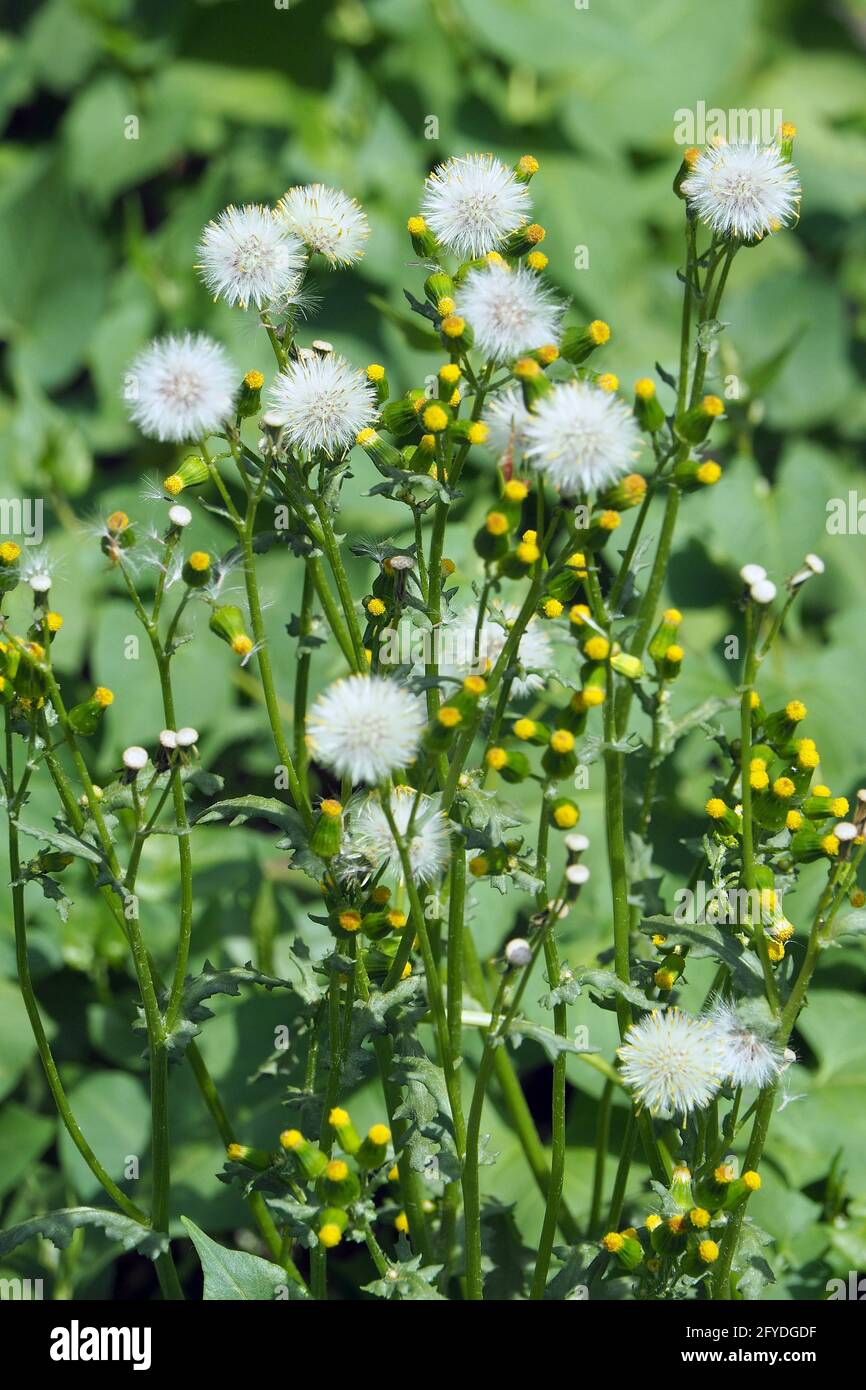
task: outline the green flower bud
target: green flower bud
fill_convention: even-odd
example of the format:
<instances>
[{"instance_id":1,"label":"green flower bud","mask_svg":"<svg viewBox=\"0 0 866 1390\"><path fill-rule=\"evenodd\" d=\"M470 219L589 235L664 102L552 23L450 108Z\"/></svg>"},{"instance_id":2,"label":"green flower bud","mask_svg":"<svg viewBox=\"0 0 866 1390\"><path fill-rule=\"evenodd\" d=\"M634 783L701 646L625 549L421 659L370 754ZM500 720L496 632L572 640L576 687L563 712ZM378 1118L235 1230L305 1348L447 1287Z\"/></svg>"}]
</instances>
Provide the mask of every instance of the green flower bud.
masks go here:
<instances>
[{"instance_id":1,"label":"green flower bud","mask_svg":"<svg viewBox=\"0 0 866 1390\"><path fill-rule=\"evenodd\" d=\"M236 1143L232 1143L227 1146L226 1156L229 1161L239 1163L256 1171L263 1172L273 1165L273 1156L267 1151Z\"/></svg>"},{"instance_id":2,"label":"green flower bud","mask_svg":"<svg viewBox=\"0 0 866 1390\"><path fill-rule=\"evenodd\" d=\"M360 446L376 465L377 469L387 475L387 470L400 469L405 468L405 461L400 451L381 437L373 428L365 428L358 433L355 440L356 445Z\"/></svg>"},{"instance_id":3,"label":"green flower bud","mask_svg":"<svg viewBox=\"0 0 866 1390\"><path fill-rule=\"evenodd\" d=\"M345 1160L340 1158L334 1158L329 1160L316 1182L316 1191L319 1198L330 1207L346 1208L360 1196L360 1182L356 1173L351 1170Z\"/></svg>"},{"instance_id":4,"label":"green flower bud","mask_svg":"<svg viewBox=\"0 0 866 1390\"><path fill-rule=\"evenodd\" d=\"M595 320L589 324L579 327L570 327L565 330L560 345L560 355L567 361L575 365L583 363L596 349L609 341L611 334L609 326L603 320Z\"/></svg>"},{"instance_id":5,"label":"green flower bud","mask_svg":"<svg viewBox=\"0 0 866 1390\"><path fill-rule=\"evenodd\" d=\"M498 508L489 512L483 526L476 532L473 542L476 553L484 560L490 562L505 556L509 549L509 534L511 523L506 512Z\"/></svg>"},{"instance_id":6,"label":"green flower bud","mask_svg":"<svg viewBox=\"0 0 866 1390\"><path fill-rule=\"evenodd\" d=\"M536 250L545 237L545 230L539 223L530 223L516 229L508 236L503 249L504 256L511 258L517 258Z\"/></svg>"},{"instance_id":7,"label":"green flower bud","mask_svg":"<svg viewBox=\"0 0 866 1390\"><path fill-rule=\"evenodd\" d=\"M641 503L644 499L647 489L646 479L641 475L636 473L632 473L627 475L616 484L605 491L599 499L600 505L606 509L612 508L619 511L628 510Z\"/></svg>"},{"instance_id":8,"label":"green flower bud","mask_svg":"<svg viewBox=\"0 0 866 1390\"><path fill-rule=\"evenodd\" d=\"M514 724L512 730L513 735L522 741L527 742L534 746L545 747L549 742L551 731L547 725L541 722L524 717L520 717Z\"/></svg>"},{"instance_id":9,"label":"green flower bud","mask_svg":"<svg viewBox=\"0 0 866 1390\"><path fill-rule=\"evenodd\" d=\"M677 632L682 621L682 614L678 609L668 608L664 612L660 621L651 639L647 651L656 664L663 662L668 648L677 641Z\"/></svg>"},{"instance_id":10,"label":"green flower bud","mask_svg":"<svg viewBox=\"0 0 866 1390\"><path fill-rule=\"evenodd\" d=\"M643 1250L636 1236L630 1232L609 1232L601 1242L604 1249L610 1254L614 1255L618 1262L627 1270L633 1270L640 1264L643 1258Z\"/></svg>"},{"instance_id":11,"label":"green flower bud","mask_svg":"<svg viewBox=\"0 0 866 1390\"><path fill-rule=\"evenodd\" d=\"M701 401L678 418L675 424L675 431L679 438L686 442L695 444L704 441L713 422L724 413L724 405L720 398L714 395L705 395Z\"/></svg>"},{"instance_id":12,"label":"green flower bud","mask_svg":"<svg viewBox=\"0 0 866 1390\"><path fill-rule=\"evenodd\" d=\"M643 676L645 669L643 663L638 657L623 651L613 651L610 657L610 664L617 673L633 681L638 680Z\"/></svg>"},{"instance_id":13,"label":"green flower bud","mask_svg":"<svg viewBox=\"0 0 866 1390\"><path fill-rule=\"evenodd\" d=\"M805 706L800 700L790 700L784 708L767 715L763 722L764 739L778 752L782 753L789 748L801 722L805 718L807 711Z\"/></svg>"},{"instance_id":14,"label":"green flower bud","mask_svg":"<svg viewBox=\"0 0 866 1390\"><path fill-rule=\"evenodd\" d=\"M324 1171L328 1163L328 1159L318 1146L307 1140L298 1129L289 1129L280 1134L280 1145L295 1161L305 1177L311 1181L317 1179Z\"/></svg>"},{"instance_id":15,"label":"green flower bud","mask_svg":"<svg viewBox=\"0 0 866 1390\"><path fill-rule=\"evenodd\" d=\"M0 544L0 595L13 591L17 586L20 580L20 568L19 563L21 551L20 546L14 541L8 540Z\"/></svg>"},{"instance_id":16,"label":"green flower bud","mask_svg":"<svg viewBox=\"0 0 866 1390\"><path fill-rule=\"evenodd\" d=\"M522 751L513 749L506 749L500 746L494 746L488 750L485 756L485 761L488 767L498 773L506 782L515 783L523 781L529 774L531 769L528 758Z\"/></svg>"},{"instance_id":17,"label":"green flower bud","mask_svg":"<svg viewBox=\"0 0 866 1390\"><path fill-rule=\"evenodd\" d=\"M386 1161L389 1141L391 1137L390 1130L383 1124L374 1124L363 1141L357 1153L357 1160L359 1167L363 1170L371 1170L379 1167Z\"/></svg>"},{"instance_id":18,"label":"green flower bud","mask_svg":"<svg viewBox=\"0 0 866 1390\"><path fill-rule=\"evenodd\" d=\"M339 801L328 798L321 802L318 815L314 824L310 840L310 850L324 860L332 859L339 851L342 837L342 806Z\"/></svg>"},{"instance_id":19,"label":"green flower bud","mask_svg":"<svg viewBox=\"0 0 866 1390\"><path fill-rule=\"evenodd\" d=\"M118 510L110 515L106 520L106 533L101 538L100 545L103 552L112 562L117 563L120 557L119 552L130 549L136 544L136 535L125 512Z\"/></svg>"},{"instance_id":20,"label":"green flower bud","mask_svg":"<svg viewBox=\"0 0 866 1390\"><path fill-rule=\"evenodd\" d=\"M453 300L455 288L452 278L443 272L437 271L427 277L424 283L424 289L426 297L435 308L442 299Z\"/></svg>"},{"instance_id":21,"label":"green flower bud","mask_svg":"<svg viewBox=\"0 0 866 1390\"><path fill-rule=\"evenodd\" d=\"M69 713L69 723L76 732L85 736L92 735L96 730L107 708L113 703L114 697L113 693L105 687L100 686L95 689L92 696L87 700L73 706Z\"/></svg>"},{"instance_id":22,"label":"green flower bud","mask_svg":"<svg viewBox=\"0 0 866 1390\"><path fill-rule=\"evenodd\" d=\"M700 150L695 147L689 147L684 153L683 159L673 181L673 190L678 197L685 200L686 194L682 192L682 184L689 176L695 161L700 156Z\"/></svg>"},{"instance_id":23,"label":"green flower bud","mask_svg":"<svg viewBox=\"0 0 866 1390\"><path fill-rule=\"evenodd\" d=\"M665 424L665 418L664 411L657 397L655 383L649 378L644 377L638 380L635 385L634 415L638 423L645 432L654 433L662 429Z\"/></svg>"},{"instance_id":24,"label":"green flower bud","mask_svg":"<svg viewBox=\"0 0 866 1390\"><path fill-rule=\"evenodd\" d=\"M720 465L713 459L707 459L703 460L691 457L678 463L674 470L674 477L681 490L685 492L699 491L707 487L715 485L720 479L722 472Z\"/></svg>"},{"instance_id":25,"label":"green flower bud","mask_svg":"<svg viewBox=\"0 0 866 1390\"><path fill-rule=\"evenodd\" d=\"M551 826L559 830L568 831L574 828L580 820L580 810L575 801L569 797L562 796L555 798L548 803L548 818Z\"/></svg>"},{"instance_id":26,"label":"green flower bud","mask_svg":"<svg viewBox=\"0 0 866 1390\"><path fill-rule=\"evenodd\" d=\"M685 1165L678 1163L673 1169L671 1174L670 1195L679 1208L684 1211L691 1209L694 1205L692 1186L692 1176L690 1170Z\"/></svg>"},{"instance_id":27,"label":"green flower bud","mask_svg":"<svg viewBox=\"0 0 866 1390\"><path fill-rule=\"evenodd\" d=\"M211 567L211 560L209 554L203 551L194 551L186 558L182 571L182 577L185 583L191 588L201 588L208 584L212 576Z\"/></svg>"},{"instance_id":28,"label":"green flower bud","mask_svg":"<svg viewBox=\"0 0 866 1390\"><path fill-rule=\"evenodd\" d=\"M418 256L424 259L434 259L438 252L438 244L434 235L429 230L423 217L416 215L408 218L407 229L410 235L414 252Z\"/></svg>"},{"instance_id":29,"label":"green flower bud","mask_svg":"<svg viewBox=\"0 0 866 1390\"><path fill-rule=\"evenodd\" d=\"M187 457L176 471L163 480L163 489L166 494L173 498L177 496L186 488L192 486L198 486L206 482L210 476L207 465L203 459L195 455Z\"/></svg>"},{"instance_id":30,"label":"green flower bud","mask_svg":"<svg viewBox=\"0 0 866 1390\"><path fill-rule=\"evenodd\" d=\"M251 652L254 644L246 632L244 615L236 605L222 605L214 608L209 623L210 630L228 645L237 656L245 657Z\"/></svg>"},{"instance_id":31,"label":"green flower bud","mask_svg":"<svg viewBox=\"0 0 866 1390\"><path fill-rule=\"evenodd\" d=\"M261 406L261 390L264 383L264 375L257 370L250 370L244 376L238 396L236 409L238 414L242 419L251 417L259 413Z\"/></svg>"},{"instance_id":32,"label":"green flower bud","mask_svg":"<svg viewBox=\"0 0 866 1390\"><path fill-rule=\"evenodd\" d=\"M326 1207L319 1213L318 1233L320 1242L325 1249L332 1248L340 1243L341 1238L348 1225L348 1217L345 1211L337 1207Z\"/></svg>"},{"instance_id":33,"label":"green flower bud","mask_svg":"<svg viewBox=\"0 0 866 1390\"><path fill-rule=\"evenodd\" d=\"M416 401L405 396L397 400L388 402L383 408L381 413L382 423L387 430L398 438L404 437L420 427L419 415L416 406Z\"/></svg>"},{"instance_id":34,"label":"green flower bud","mask_svg":"<svg viewBox=\"0 0 866 1390\"><path fill-rule=\"evenodd\" d=\"M459 315L452 312L444 317L440 323L440 338L444 348L453 357L458 356L472 347L474 343L474 334L469 324Z\"/></svg>"},{"instance_id":35,"label":"green flower bud","mask_svg":"<svg viewBox=\"0 0 866 1390\"><path fill-rule=\"evenodd\" d=\"M559 728L552 733L546 750L542 758L542 767L549 777L558 780L570 775L577 766L577 758L574 749L575 737L569 729Z\"/></svg>"}]
</instances>

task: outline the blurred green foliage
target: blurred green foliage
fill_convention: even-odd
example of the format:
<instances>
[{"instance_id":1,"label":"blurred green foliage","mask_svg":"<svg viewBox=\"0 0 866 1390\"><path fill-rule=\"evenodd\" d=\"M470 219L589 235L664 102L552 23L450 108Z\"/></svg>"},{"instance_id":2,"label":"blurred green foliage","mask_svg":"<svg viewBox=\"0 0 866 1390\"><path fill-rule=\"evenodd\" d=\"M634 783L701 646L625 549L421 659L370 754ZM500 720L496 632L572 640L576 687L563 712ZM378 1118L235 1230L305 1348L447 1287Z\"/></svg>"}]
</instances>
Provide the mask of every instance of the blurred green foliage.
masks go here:
<instances>
[{"instance_id":1,"label":"blurred green foliage","mask_svg":"<svg viewBox=\"0 0 866 1390\"><path fill-rule=\"evenodd\" d=\"M244 315L210 303L191 267L201 226L230 202L275 201L291 183L318 180L346 188L368 209L373 233L359 271L321 280L314 330L356 361L384 360L399 388L419 381L436 363L404 333L402 286L419 286L404 227L431 164L475 148L541 159L533 195L554 282L573 300L577 319L600 315L614 327L604 363L627 383L677 360L682 209L669 188L682 151L672 142L676 110L696 105L779 109L800 128L795 152L805 192L799 228L737 258L727 302L715 385L736 376L720 486L684 507L669 595L685 612L686 666L676 689L676 713L734 688L737 676L722 647L734 621L739 564L760 560L778 582L812 549L827 560L827 575L810 586L762 681L766 704L802 697L834 791L849 793L866 779L866 722L861 718L866 590L863 537L826 535L826 502L859 487L866 404L860 381L866 329L866 134L862 71L864 4L732 0L710 12L688 0L588 0L338 0L236 0L50 0L38 5L5 0L6 32L0 36L0 116L7 130L0 160L0 498L44 498L47 542L58 566L54 603L66 617L55 664L78 695L97 679L118 691L99 746L99 771L107 777L125 743L151 741L160 724L157 682L125 662L124 639L135 625L85 524L119 506L144 521L159 508L141 497L145 477L171 470L171 451L142 441L127 423L120 398L125 364L155 331L201 326L227 343L240 370L271 367L267 342ZM808 1296L828 1275L866 1266L866 1016L863 952L829 952L800 1030L794 1100L773 1125L768 1179L755 1207L791 1272L776 1295ZM32 966L69 1092L91 1141L112 1172L147 1145L146 1088L123 945L81 875L70 870L70 920L29 892ZM196 833L194 966L208 955L236 963L273 949L277 970L290 972L283 944L294 931L321 945L304 912L304 887L259 832L208 828ZM5 1223L97 1193L70 1145L59 1143L15 987L11 929L4 919L0 958L0 1195ZM202 730L205 763L250 790L269 790L273 758L253 692L203 634L177 661L179 710ZM262 994L218 1009L203 1038L204 1052L246 1141L272 1143L280 1111L273 1081L248 1082L273 1049L273 1027L291 1020L287 1000ZM213 1179L222 1155L185 1070L174 1072L175 1207L214 1234L244 1220L236 1195ZM650 873L676 883L710 783L713 746L700 731L686 738L663 776ZM159 959L169 955L176 929L175 844L168 836L151 844L141 885L148 943ZM487 1185L535 1230L541 1214L515 1140L494 1108ZM595 1074L571 1059L569 1196L586 1209ZM295 646L285 635L299 583L280 557L261 562L276 669L288 700ZM593 852L594 891L561 950L575 963L588 961L611 940L603 854ZM393 534L391 504L364 496L372 475L361 459L344 517L349 534ZM448 543L464 585L473 577L471 538L493 474L477 475ZM475 912L479 951L492 954L526 903L496 897ZM99 1297L110 1289L105 1249L96 1238L78 1253L77 1287ZM607 1054L615 1044L613 1022L580 1001L572 1017ZM584 826L602 846L600 775L582 799ZM517 1061L544 1088L543 1055L525 1042ZM52 800L38 777L28 818L49 821ZM376 1095L355 1098L358 1125L381 1117ZM816 892L810 879L788 914L801 924ZM217 525L202 513L195 539L218 547ZM685 1003L699 1002L707 982L697 969ZM337 659L317 659L316 681L333 676ZM15 1268L34 1270L29 1247ZM615 1112L611 1152L622 1131Z\"/></svg>"}]
</instances>

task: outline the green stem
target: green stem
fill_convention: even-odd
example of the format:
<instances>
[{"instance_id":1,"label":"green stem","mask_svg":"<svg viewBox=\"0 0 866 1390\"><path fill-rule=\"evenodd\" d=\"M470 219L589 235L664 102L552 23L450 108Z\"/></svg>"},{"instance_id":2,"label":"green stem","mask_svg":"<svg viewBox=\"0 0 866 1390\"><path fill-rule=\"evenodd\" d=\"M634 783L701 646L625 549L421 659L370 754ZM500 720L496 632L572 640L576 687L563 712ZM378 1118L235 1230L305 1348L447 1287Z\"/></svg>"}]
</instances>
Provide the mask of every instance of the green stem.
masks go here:
<instances>
[{"instance_id":1,"label":"green stem","mask_svg":"<svg viewBox=\"0 0 866 1390\"><path fill-rule=\"evenodd\" d=\"M463 959L464 923L466 876L466 853L463 838L456 835L452 837L452 853L450 875L450 889L448 911L447 961L447 1015L451 1054L456 1058L462 1056Z\"/></svg>"},{"instance_id":2,"label":"green stem","mask_svg":"<svg viewBox=\"0 0 866 1390\"><path fill-rule=\"evenodd\" d=\"M596 1136L592 1191L588 1229L589 1239L596 1239L600 1233L601 1209L603 1196L606 1158L609 1135L614 1082L608 1078L604 1085L599 1103L596 1121Z\"/></svg>"},{"instance_id":3,"label":"green stem","mask_svg":"<svg viewBox=\"0 0 866 1390\"><path fill-rule=\"evenodd\" d=\"M637 626L629 645L629 652L638 657L642 656L654 624L659 599L666 575L678 515L680 499L680 488L672 481L668 488L668 492L659 540L647 589L641 601ZM624 682L616 698L616 728L620 736L625 732L634 689L630 682Z\"/></svg>"},{"instance_id":4,"label":"green stem","mask_svg":"<svg viewBox=\"0 0 866 1390\"><path fill-rule=\"evenodd\" d=\"M757 892L753 834L753 815L750 773L752 741L751 733L752 713L750 699L754 685L757 662L757 636L753 606L750 601L746 610L746 647L740 707L741 748L740 753L742 824L742 881L752 903ZM779 999L760 908L752 925L752 934L762 965L767 999L772 1013L779 1014Z\"/></svg>"},{"instance_id":5,"label":"green stem","mask_svg":"<svg viewBox=\"0 0 866 1390\"><path fill-rule=\"evenodd\" d=\"M414 925L422 955L428 999L433 1016L441 1064L451 1111L457 1157L462 1159L465 1150L466 1134L459 1083L451 1047L447 1015L440 981L430 941L426 920L413 875L412 866L406 843L397 826L392 811L389 788L383 788L381 795L381 805L392 837L397 847Z\"/></svg>"},{"instance_id":6,"label":"green stem","mask_svg":"<svg viewBox=\"0 0 866 1390\"><path fill-rule=\"evenodd\" d=\"M486 1037L473 1092L467 1123L465 1159L463 1169L466 1295L468 1300L475 1301L483 1299L483 1286L481 1262L481 1218L479 1174L479 1153L480 1129L487 1086L493 1070L497 1029L508 983L508 975L503 975L491 1012L491 1022Z\"/></svg>"},{"instance_id":7,"label":"green stem","mask_svg":"<svg viewBox=\"0 0 866 1390\"><path fill-rule=\"evenodd\" d=\"M309 802L309 779L305 727L312 653L308 646L303 645L304 639L310 636L312 629L312 612L315 587L312 573L307 565L305 569L298 628L298 646L294 701L294 744L295 764L305 800Z\"/></svg>"},{"instance_id":8,"label":"green stem","mask_svg":"<svg viewBox=\"0 0 866 1390\"><path fill-rule=\"evenodd\" d=\"M244 579L259 672L270 726L278 758L285 771L292 799L307 828L312 827L312 814L309 803L296 771L283 730L279 704L265 631L255 565L253 540L256 505L251 501L246 520L241 529L240 536L244 562Z\"/></svg>"},{"instance_id":9,"label":"green stem","mask_svg":"<svg viewBox=\"0 0 866 1390\"><path fill-rule=\"evenodd\" d=\"M23 1000L51 1095L65 1129L87 1165L107 1194L124 1214L143 1225L150 1225L147 1215L117 1185L107 1173L84 1137L67 1098L42 1022L29 968L23 884L20 880L21 870L18 834L15 818L17 807L9 805L8 836L17 970ZM5 712L6 730L6 768L10 783L13 775L13 741L8 705Z\"/></svg>"},{"instance_id":10,"label":"green stem","mask_svg":"<svg viewBox=\"0 0 866 1390\"><path fill-rule=\"evenodd\" d=\"M347 576L326 504L320 496L310 494L320 523L324 551L336 584L353 648L357 670L362 671L366 669L363 641L357 613Z\"/></svg>"},{"instance_id":11,"label":"green stem","mask_svg":"<svg viewBox=\"0 0 866 1390\"><path fill-rule=\"evenodd\" d=\"M546 1152L525 1097L512 1058L503 1046L494 1051L494 1074L517 1137L533 1177L546 1202L551 1180ZM464 927L464 962L470 992L482 1007L489 1010L490 1000L487 987L471 934L468 927ZM573 1245L580 1237L580 1228L563 1198L559 1207L559 1222L563 1237Z\"/></svg>"},{"instance_id":12,"label":"green stem","mask_svg":"<svg viewBox=\"0 0 866 1390\"><path fill-rule=\"evenodd\" d=\"M563 1049L556 1056L553 1065L551 1104L551 1152L550 1181L530 1297L535 1301L543 1298L556 1231L559 1223L559 1210L563 1188L566 1154L566 1053ZM540 911L545 908L547 893L549 823L546 801L542 800L537 847L536 875L545 885L536 896L536 908ZM560 962L553 932L547 931L543 946L548 983L552 991L560 984ZM554 1031L558 1037L567 1038L567 1006L563 1001L554 1005Z\"/></svg>"},{"instance_id":13,"label":"green stem","mask_svg":"<svg viewBox=\"0 0 866 1390\"><path fill-rule=\"evenodd\" d=\"M224 1146L236 1141L237 1137L212 1078L196 1043L192 1041L188 1046L185 1055L205 1104ZM79 835L85 830L85 818L79 807L62 766L53 751L46 753L46 762L70 824ZM252 1214L268 1246L272 1248L271 1231L274 1224L259 1193L251 1193L247 1200ZM130 942L130 924L125 917L114 890L109 885L99 884L99 891L125 939ZM101 845L108 860L113 854L113 848L103 826ZM162 988L162 982L152 962L147 959L156 988ZM302 1277L294 1265L290 1268L285 1265L288 1274L303 1285ZM135 880L127 872L127 891L133 892ZM100 873L100 866L90 864L93 879L97 879ZM47 738L47 729L42 736Z\"/></svg>"}]
</instances>

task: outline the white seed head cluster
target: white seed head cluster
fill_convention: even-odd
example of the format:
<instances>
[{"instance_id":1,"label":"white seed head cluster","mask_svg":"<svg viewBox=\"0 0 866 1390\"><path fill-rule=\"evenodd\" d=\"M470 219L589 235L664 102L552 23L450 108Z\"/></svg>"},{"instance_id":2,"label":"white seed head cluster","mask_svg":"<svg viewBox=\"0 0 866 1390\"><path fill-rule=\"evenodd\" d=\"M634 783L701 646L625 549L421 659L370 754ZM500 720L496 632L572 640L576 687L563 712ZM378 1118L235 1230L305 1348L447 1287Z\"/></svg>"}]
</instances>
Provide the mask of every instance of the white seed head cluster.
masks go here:
<instances>
[{"instance_id":1,"label":"white seed head cluster","mask_svg":"<svg viewBox=\"0 0 866 1390\"><path fill-rule=\"evenodd\" d=\"M407 850L413 880L418 883L433 883L441 877L448 864L450 856L450 832L448 819L439 808L438 801L407 786L398 786L390 793L390 813ZM372 795L365 798L355 807L350 806L347 818L348 830L345 851L348 861L356 869L362 863L370 873L381 871L401 882L405 878L397 844L378 796Z\"/></svg>"},{"instance_id":2,"label":"white seed head cluster","mask_svg":"<svg viewBox=\"0 0 866 1390\"><path fill-rule=\"evenodd\" d=\"M519 387L513 386L491 398L485 405L482 418L488 429L488 445L497 455L502 455L509 451L519 450L523 445L525 427L531 417L524 404L522 392Z\"/></svg>"},{"instance_id":3,"label":"white seed head cluster","mask_svg":"<svg viewBox=\"0 0 866 1390\"><path fill-rule=\"evenodd\" d=\"M356 201L344 192L318 183L290 188L278 205L277 212L289 232L307 245L311 251L319 253L333 266L347 266L362 258L370 228L366 216Z\"/></svg>"},{"instance_id":4,"label":"white seed head cluster","mask_svg":"<svg viewBox=\"0 0 866 1390\"><path fill-rule=\"evenodd\" d=\"M707 147L699 156L681 186L692 211L715 232L724 238L752 241L788 226L795 218L799 202L800 184L796 169L784 158L777 143L740 142Z\"/></svg>"},{"instance_id":5,"label":"white seed head cluster","mask_svg":"<svg viewBox=\"0 0 866 1390\"><path fill-rule=\"evenodd\" d=\"M535 274L521 265L511 269L503 261L469 271L457 295L456 310L472 328L476 344L485 357L501 361L515 358L528 351L557 341L563 308Z\"/></svg>"},{"instance_id":6,"label":"white seed head cluster","mask_svg":"<svg viewBox=\"0 0 866 1390\"><path fill-rule=\"evenodd\" d=\"M338 775L349 777L353 783L376 785L395 769L409 766L417 753L425 723L425 707L420 698L393 681L379 676L354 675L331 684L314 702L307 717L307 739L313 757Z\"/></svg>"},{"instance_id":7,"label":"white seed head cluster","mask_svg":"<svg viewBox=\"0 0 866 1390\"><path fill-rule=\"evenodd\" d=\"M762 1088L771 1082L783 1066L783 1055L781 1050L754 1028L748 1025L734 1006L724 1000L717 1000L707 1016L711 1024L714 1041L718 1051L721 1074L735 1086Z\"/></svg>"},{"instance_id":8,"label":"white seed head cluster","mask_svg":"<svg viewBox=\"0 0 866 1390\"><path fill-rule=\"evenodd\" d=\"M710 1020L694 1018L674 1007L663 1011L655 1010L628 1029L618 1053L623 1078L637 1100L653 1113L686 1115L694 1109L706 1106L717 1090L722 1078L719 1052Z\"/></svg>"},{"instance_id":9,"label":"white seed head cluster","mask_svg":"<svg viewBox=\"0 0 866 1390\"><path fill-rule=\"evenodd\" d=\"M181 443L200 439L218 431L231 414L238 384L238 377L224 349L205 334L187 334L180 337L173 335L154 341L132 361L127 373L123 392L130 416L144 434L160 441Z\"/></svg>"},{"instance_id":10,"label":"white seed head cluster","mask_svg":"<svg viewBox=\"0 0 866 1390\"><path fill-rule=\"evenodd\" d=\"M494 667L508 638L508 628L486 617L482 622L478 637L478 656L474 655L477 612L471 608L464 611L453 624L449 624L444 631L443 644L449 664L442 667L446 674L463 676L473 673L483 675ZM553 647L542 624L533 619L529 623L517 647L517 671L511 687L513 696L518 700L543 689L546 673L554 663ZM518 613L517 605L508 605L502 612L507 622L513 622Z\"/></svg>"},{"instance_id":11,"label":"white seed head cluster","mask_svg":"<svg viewBox=\"0 0 866 1390\"><path fill-rule=\"evenodd\" d=\"M496 248L525 221L531 206L529 191L502 162L491 155L474 154L450 160L436 168L427 178L421 211L430 229L441 244L465 259L479 257Z\"/></svg>"},{"instance_id":12,"label":"white seed head cluster","mask_svg":"<svg viewBox=\"0 0 866 1390\"><path fill-rule=\"evenodd\" d=\"M293 448L306 455L321 453L332 456L352 445L358 432L370 424L375 414L376 399L375 390L363 374L353 368L341 356L330 354L326 356L306 356L292 362L272 380L269 392L269 421L284 428L286 438Z\"/></svg>"},{"instance_id":13,"label":"white seed head cluster","mask_svg":"<svg viewBox=\"0 0 866 1390\"><path fill-rule=\"evenodd\" d=\"M205 228L198 249L198 270L205 285L214 297L244 308L252 303L257 309L290 297L298 285L299 274L306 262L305 246L270 209L259 205L250 205L239 208L231 206Z\"/></svg>"},{"instance_id":14,"label":"white seed head cluster","mask_svg":"<svg viewBox=\"0 0 866 1390\"><path fill-rule=\"evenodd\" d=\"M35 595L45 595L50 591L53 578L53 567L47 551L41 549L25 552L20 562L20 573L22 581L28 584Z\"/></svg>"},{"instance_id":15,"label":"white seed head cluster","mask_svg":"<svg viewBox=\"0 0 866 1390\"><path fill-rule=\"evenodd\" d=\"M583 494L611 484L628 471L641 447L641 435L632 412L622 400L587 382L575 381L556 385L537 402L524 429L525 456L532 466L567 495Z\"/></svg>"}]
</instances>

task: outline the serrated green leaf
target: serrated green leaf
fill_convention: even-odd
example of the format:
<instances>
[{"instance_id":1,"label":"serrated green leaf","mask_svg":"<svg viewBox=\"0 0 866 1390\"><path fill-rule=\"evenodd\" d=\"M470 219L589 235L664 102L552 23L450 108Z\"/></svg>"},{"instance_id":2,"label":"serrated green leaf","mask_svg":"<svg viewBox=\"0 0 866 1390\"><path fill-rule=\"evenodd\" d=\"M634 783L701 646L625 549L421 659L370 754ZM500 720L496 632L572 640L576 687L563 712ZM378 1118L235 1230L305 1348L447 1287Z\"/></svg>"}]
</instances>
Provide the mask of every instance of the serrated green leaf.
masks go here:
<instances>
[{"instance_id":1,"label":"serrated green leaf","mask_svg":"<svg viewBox=\"0 0 866 1390\"><path fill-rule=\"evenodd\" d=\"M101 1229L107 1238L118 1243L126 1250L135 1249L153 1260L168 1248L168 1238L120 1213L100 1208L83 1206L57 1210L36 1217L0 1232L0 1257L5 1256L26 1241L38 1236L48 1239L59 1249L67 1249L76 1230L87 1226Z\"/></svg>"}]
</instances>

